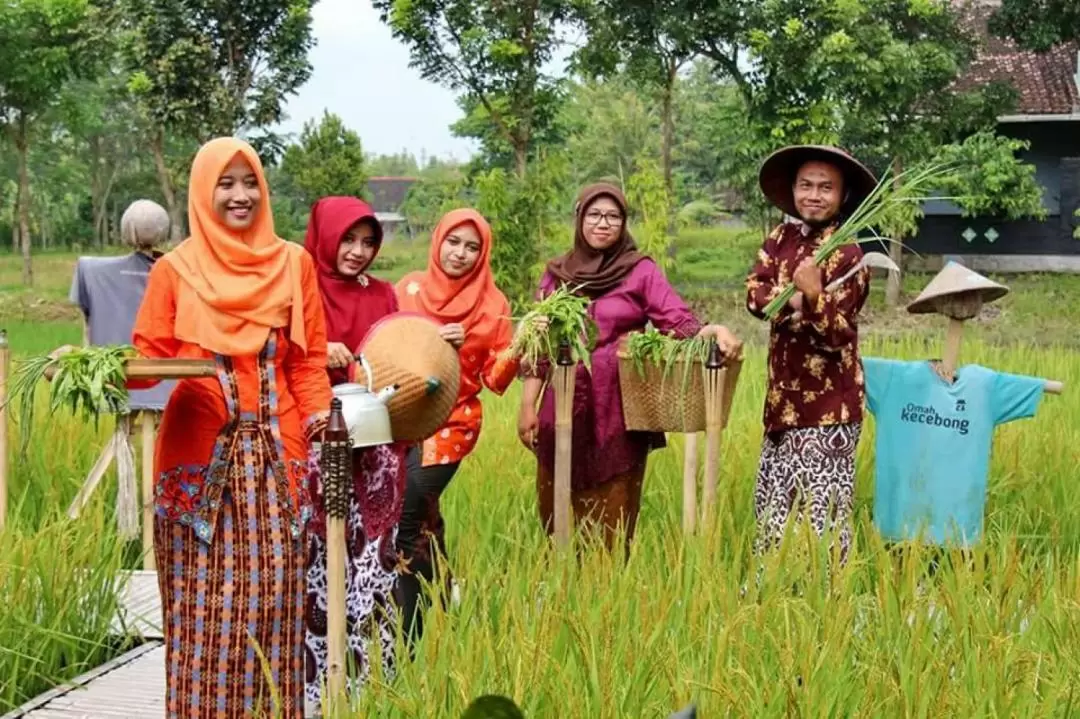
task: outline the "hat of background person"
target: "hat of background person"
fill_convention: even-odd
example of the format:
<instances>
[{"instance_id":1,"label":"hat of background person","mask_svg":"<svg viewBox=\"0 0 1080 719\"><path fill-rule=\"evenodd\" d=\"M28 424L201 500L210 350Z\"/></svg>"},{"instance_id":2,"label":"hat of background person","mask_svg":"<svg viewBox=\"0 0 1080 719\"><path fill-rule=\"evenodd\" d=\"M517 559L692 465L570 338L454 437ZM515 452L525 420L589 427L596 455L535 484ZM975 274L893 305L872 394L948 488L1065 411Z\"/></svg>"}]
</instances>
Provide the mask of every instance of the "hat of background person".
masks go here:
<instances>
[{"instance_id":1,"label":"hat of background person","mask_svg":"<svg viewBox=\"0 0 1080 719\"><path fill-rule=\"evenodd\" d=\"M375 391L395 384L399 389L387 402L394 441L421 441L433 435L447 420L457 399L460 381L460 365L457 350L440 336L438 323L422 315L408 312L397 312L381 319L373 325L361 343L359 351L371 369L371 385ZM364 370L358 366L356 382L368 383Z\"/></svg>"},{"instance_id":2,"label":"hat of background person","mask_svg":"<svg viewBox=\"0 0 1080 719\"><path fill-rule=\"evenodd\" d=\"M147 250L164 243L168 237L171 221L167 211L159 204L150 200L142 199L133 202L126 209L121 218L120 226L121 238L124 243L138 250Z\"/></svg>"},{"instance_id":3,"label":"hat of background person","mask_svg":"<svg viewBox=\"0 0 1080 719\"><path fill-rule=\"evenodd\" d=\"M770 203L790 216L799 217L794 201L793 186L799 168L808 161L822 161L838 167L844 176L846 197L842 205L843 212L850 212L857 208L867 196L871 194L879 182L871 171L848 153L836 147L821 145L794 145L775 151L763 162L759 174L759 186Z\"/></svg>"},{"instance_id":4,"label":"hat of background person","mask_svg":"<svg viewBox=\"0 0 1080 719\"><path fill-rule=\"evenodd\" d=\"M967 319L976 315L983 304L992 302L1006 295L1009 291L1006 286L999 284L956 262L950 260L923 290L917 298L907 306L908 313L916 314L939 313L957 319Z\"/></svg>"}]
</instances>

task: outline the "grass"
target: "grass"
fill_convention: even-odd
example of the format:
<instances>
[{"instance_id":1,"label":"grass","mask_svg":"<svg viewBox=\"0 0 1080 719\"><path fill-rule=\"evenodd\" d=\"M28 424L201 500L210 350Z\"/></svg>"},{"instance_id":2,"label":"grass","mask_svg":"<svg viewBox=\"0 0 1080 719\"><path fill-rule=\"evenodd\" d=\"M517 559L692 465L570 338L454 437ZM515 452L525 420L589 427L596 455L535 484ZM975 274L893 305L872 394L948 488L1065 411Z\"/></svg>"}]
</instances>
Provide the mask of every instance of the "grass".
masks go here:
<instances>
[{"instance_id":1,"label":"grass","mask_svg":"<svg viewBox=\"0 0 1080 719\"><path fill-rule=\"evenodd\" d=\"M516 439L517 384L501 399L485 393L485 423L478 447L451 484L444 501L452 566L463 593L460 607L431 613L415 662L402 662L395 682L375 678L359 702L362 715L393 717L456 717L476 695L495 691L513 696L530 717L661 717L693 700L702 716L1071 716L1080 708L1080 506L1073 498L1080 479L1080 368L1076 352L1077 277L1008 277L1013 292L968 329L962 360L1062 380L1067 393L1045 399L1038 417L1001 427L994 437L985 536L969 565L950 555L930 580L920 578L929 558L917 552L901 562L883 549L870 522L874 423L868 420L858 454L855 545L849 563L827 586L820 552L770 560L760 589L739 592L754 573L752 496L764 389L763 328L744 319L739 283L757 243L735 233L684 233L673 279L697 307L743 331L750 345L723 445L717 527L710 534L686 539L681 535L681 436L650 459L637 541L625 567L602 552L586 552L580 563L556 555L541 532L536 510L534 464ZM50 419L41 411L27 461L13 460L11 521L0 544L0 711L117 652L105 631L115 603L107 579L123 563L134 566L133 548L119 545L112 530L115 480L108 482L76 523L62 517L112 427L90 428L63 414ZM864 324L863 353L876 356L922 358L939 354L944 322L884 310L878 281ZM0 301L0 316L17 354L40 353L80 337L76 322L12 313ZM50 278L39 262L40 296L20 290L24 311L43 296L64 297L72 257ZM387 254L387 276L398 277L427 255L408 246ZM17 276L18 258L0 258L0 285ZM909 298L926 282L925 275L904 283ZM9 451L18 444L13 427Z\"/></svg>"}]
</instances>

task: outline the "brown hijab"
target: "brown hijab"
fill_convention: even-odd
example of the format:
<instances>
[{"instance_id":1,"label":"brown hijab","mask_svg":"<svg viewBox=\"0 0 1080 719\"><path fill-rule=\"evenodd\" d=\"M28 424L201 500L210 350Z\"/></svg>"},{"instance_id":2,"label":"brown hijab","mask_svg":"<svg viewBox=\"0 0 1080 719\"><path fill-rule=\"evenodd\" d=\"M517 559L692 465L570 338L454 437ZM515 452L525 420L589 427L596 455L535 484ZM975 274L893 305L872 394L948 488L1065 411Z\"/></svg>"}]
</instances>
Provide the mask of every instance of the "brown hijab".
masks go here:
<instances>
[{"instance_id":1,"label":"brown hijab","mask_svg":"<svg viewBox=\"0 0 1080 719\"><path fill-rule=\"evenodd\" d=\"M587 296L596 297L609 291L619 284L634 267L647 256L639 252L627 226L627 201L620 188L608 183L597 183L582 188L575 206L575 229L574 246L571 251L550 261L546 269L557 279L573 287L584 285L579 292ZM585 239L583 225L586 211L595 200L603 196L610 197L619 207L624 217L619 237L611 246L602 251L591 247Z\"/></svg>"}]
</instances>

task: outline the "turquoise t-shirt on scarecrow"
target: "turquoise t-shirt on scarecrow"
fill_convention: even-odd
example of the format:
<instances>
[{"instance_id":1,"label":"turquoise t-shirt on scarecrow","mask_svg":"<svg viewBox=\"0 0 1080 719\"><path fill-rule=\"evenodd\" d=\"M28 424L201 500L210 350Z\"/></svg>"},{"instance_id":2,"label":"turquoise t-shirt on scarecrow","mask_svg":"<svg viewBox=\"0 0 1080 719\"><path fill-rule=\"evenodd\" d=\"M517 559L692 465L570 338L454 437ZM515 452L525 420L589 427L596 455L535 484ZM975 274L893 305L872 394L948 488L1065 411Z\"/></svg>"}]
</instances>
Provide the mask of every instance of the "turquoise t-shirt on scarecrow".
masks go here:
<instances>
[{"instance_id":1,"label":"turquoise t-shirt on scarecrow","mask_svg":"<svg viewBox=\"0 0 1080 719\"><path fill-rule=\"evenodd\" d=\"M981 537L993 433L996 426L1036 414L1046 385L1043 379L999 372L975 364L960 368L951 384L942 379L928 362L863 358L868 409L876 418L874 522L886 541L922 540L938 544L955 543L968 547Z\"/></svg>"}]
</instances>

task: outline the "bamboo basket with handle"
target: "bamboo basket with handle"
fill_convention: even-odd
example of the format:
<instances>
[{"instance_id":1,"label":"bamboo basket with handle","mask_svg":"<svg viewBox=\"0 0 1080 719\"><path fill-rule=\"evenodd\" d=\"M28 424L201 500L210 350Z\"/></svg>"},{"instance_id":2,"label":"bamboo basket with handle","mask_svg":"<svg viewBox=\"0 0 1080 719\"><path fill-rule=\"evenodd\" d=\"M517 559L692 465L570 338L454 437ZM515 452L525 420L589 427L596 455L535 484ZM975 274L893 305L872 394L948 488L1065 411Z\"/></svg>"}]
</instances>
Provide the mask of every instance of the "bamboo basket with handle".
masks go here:
<instances>
[{"instance_id":1,"label":"bamboo basket with handle","mask_svg":"<svg viewBox=\"0 0 1080 719\"><path fill-rule=\"evenodd\" d=\"M626 430L673 433L694 433L706 430L706 369L700 359L679 358L668 369L646 360L643 367L639 367L629 353L627 337L622 339L617 352L620 392ZM725 360L721 380L723 390L720 404L722 429L727 427L731 404L741 368L741 360ZM687 374L687 361L693 362Z\"/></svg>"}]
</instances>

